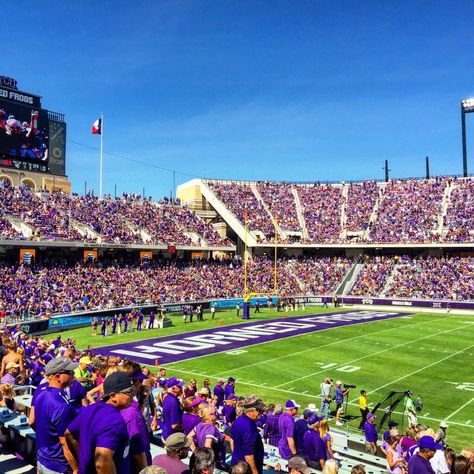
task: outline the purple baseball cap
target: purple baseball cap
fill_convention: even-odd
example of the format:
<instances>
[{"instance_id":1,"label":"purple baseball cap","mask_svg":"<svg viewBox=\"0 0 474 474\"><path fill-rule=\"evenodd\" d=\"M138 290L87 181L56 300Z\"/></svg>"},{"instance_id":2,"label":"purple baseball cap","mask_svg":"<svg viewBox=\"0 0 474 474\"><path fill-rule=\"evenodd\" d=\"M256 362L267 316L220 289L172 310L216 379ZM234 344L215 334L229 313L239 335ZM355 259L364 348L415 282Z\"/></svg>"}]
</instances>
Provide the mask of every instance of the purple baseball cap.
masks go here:
<instances>
[{"instance_id":1,"label":"purple baseball cap","mask_svg":"<svg viewBox=\"0 0 474 474\"><path fill-rule=\"evenodd\" d=\"M231 394L226 398L229 400L233 400L238 399L237 395L233 394Z\"/></svg>"},{"instance_id":2,"label":"purple baseball cap","mask_svg":"<svg viewBox=\"0 0 474 474\"><path fill-rule=\"evenodd\" d=\"M376 419L376 415L372 413L369 413L366 418L368 420L372 419Z\"/></svg>"},{"instance_id":3,"label":"purple baseball cap","mask_svg":"<svg viewBox=\"0 0 474 474\"><path fill-rule=\"evenodd\" d=\"M190 404L189 406L191 407L195 407L195 406L204 402L204 400L199 397L196 397Z\"/></svg>"},{"instance_id":4,"label":"purple baseball cap","mask_svg":"<svg viewBox=\"0 0 474 474\"><path fill-rule=\"evenodd\" d=\"M433 438L429 435L421 437L418 443L420 449L436 450L440 450L443 449L443 446L435 442Z\"/></svg>"},{"instance_id":5,"label":"purple baseball cap","mask_svg":"<svg viewBox=\"0 0 474 474\"><path fill-rule=\"evenodd\" d=\"M228 380L228 382L234 382L237 380L235 378L231 377L229 377Z\"/></svg>"},{"instance_id":6,"label":"purple baseball cap","mask_svg":"<svg viewBox=\"0 0 474 474\"><path fill-rule=\"evenodd\" d=\"M321 421L321 417L320 419L317 415L313 413L306 419L307 424L310 426L311 426L320 421Z\"/></svg>"},{"instance_id":7,"label":"purple baseball cap","mask_svg":"<svg viewBox=\"0 0 474 474\"><path fill-rule=\"evenodd\" d=\"M176 377L170 377L166 382L166 387L168 388L177 387L181 387L185 385L184 381Z\"/></svg>"},{"instance_id":8,"label":"purple baseball cap","mask_svg":"<svg viewBox=\"0 0 474 474\"><path fill-rule=\"evenodd\" d=\"M149 378L147 375L143 374L142 369L140 368L136 368L138 369L134 371L131 376L132 380L145 380Z\"/></svg>"},{"instance_id":9,"label":"purple baseball cap","mask_svg":"<svg viewBox=\"0 0 474 474\"><path fill-rule=\"evenodd\" d=\"M294 400L291 399L286 401L285 406L286 409L296 408L296 409L300 408L300 404L299 406Z\"/></svg>"}]
</instances>

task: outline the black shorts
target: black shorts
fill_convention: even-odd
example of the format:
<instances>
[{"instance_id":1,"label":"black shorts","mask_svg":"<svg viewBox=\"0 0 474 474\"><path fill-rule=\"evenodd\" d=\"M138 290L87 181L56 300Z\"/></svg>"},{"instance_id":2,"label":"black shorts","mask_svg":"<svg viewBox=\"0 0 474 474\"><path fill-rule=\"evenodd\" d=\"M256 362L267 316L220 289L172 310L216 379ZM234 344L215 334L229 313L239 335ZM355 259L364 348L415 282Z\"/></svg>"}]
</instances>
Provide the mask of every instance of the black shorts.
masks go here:
<instances>
[{"instance_id":1,"label":"black shorts","mask_svg":"<svg viewBox=\"0 0 474 474\"><path fill-rule=\"evenodd\" d=\"M343 407L343 403L337 403L336 406L336 414L340 409L341 411Z\"/></svg>"}]
</instances>

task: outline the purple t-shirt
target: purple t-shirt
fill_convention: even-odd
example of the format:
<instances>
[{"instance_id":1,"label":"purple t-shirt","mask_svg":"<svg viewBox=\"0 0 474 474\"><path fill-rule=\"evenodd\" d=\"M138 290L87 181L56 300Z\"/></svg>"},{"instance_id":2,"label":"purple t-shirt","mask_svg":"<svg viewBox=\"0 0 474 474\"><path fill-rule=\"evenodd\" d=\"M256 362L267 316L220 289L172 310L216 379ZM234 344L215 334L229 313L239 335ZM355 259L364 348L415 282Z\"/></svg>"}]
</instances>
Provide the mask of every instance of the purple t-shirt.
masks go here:
<instances>
[{"instance_id":1,"label":"purple t-shirt","mask_svg":"<svg viewBox=\"0 0 474 474\"><path fill-rule=\"evenodd\" d=\"M53 471L65 473L70 471L70 467L65 457L59 437L63 437L66 429L75 416L74 412L67 400L65 393L60 389L52 387L47 387L39 393L35 401L35 427L36 433L37 455L38 461L45 467Z\"/></svg>"},{"instance_id":2,"label":"purple t-shirt","mask_svg":"<svg viewBox=\"0 0 474 474\"><path fill-rule=\"evenodd\" d=\"M189 467L183 462L179 459L173 458L166 454L162 454L155 457L152 462L152 465L161 467L165 470L167 474L189 474Z\"/></svg>"},{"instance_id":3,"label":"purple t-shirt","mask_svg":"<svg viewBox=\"0 0 474 474\"><path fill-rule=\"evenodd\" d=\"M264 449L262 440L257 428L256 423L245 414L238 417L231 427L231 434L234 444L234 449L231 462L233 465L240 461L245 461L245 456L254 455L255 464L259 473L263 472Z\"/></svg>"},{"instance_id":4,"label":"purple t-shirt","mask_svg":"<svg viewBox=\"0 0 474 474\"><path fill-rule=\"evenodd\" d=\"M95 451L96 447L100 447L107 448L114 451L113 459L117 474L129 474L129 438L127 428L125 422L117 409L111 405L101 401L83 408L80 415L69 425L68 429L79 442L79 474L91 474L96 473L95 464Z\"/></svg>"},{"instance_id":5,"label":"purple t-shirt","mask_svg":"<svg viewBox=\"0 0 474 474\"><path fill-rule=\"evenodd\" d=\"M171 425L182 424L182 416L183 410L179 401L177 397L173 394L169 393L165 398L163 402L163 416L162 437L163 441L165 439L176 431L181 431L179 430L174 430Z\"/></svg>"},{"instance_id":6,"label":"purple t-shirt","mask_svg":"<svg viewBox=\"0 0 474 474\"><path fill-rule=\"evenodd\" d=\"M319 432L314 430L310 430L305 433L304 438L304 454L306 458L313 462L319 463L321 459L326 460L326 447L324 442L321 438Z\"/></svg>"},{"instance_id":7,"label":"purple t-shirt","mask_svg":"<svg viewBox=\"0 0 474 474\"><path fill-rule=\"evenodd\" d=\"M224 390L225 394L225 398L228 399L231 394L235 394L235 390L234 385L226 384Z\"/></svg>"},{"instance_id":8,"label":"purple t-shirt","mask_svg":"<svg viewBox=\"0 0 474 474\"><path fill-rule=\"evenodd\" d=\"M280 456L284 459L289 459L293 454L289 446L287 438L294 438L294 429L295 423L293 417L289 413L285 412L279 418L279 423L280 439L278 443L279 452Z\"/></svg>"},{"instance_id":9,"label":"purple t-shirt","mask_svg":"<svg viewBox=\"0 0 474 474\"><path fill-rule=\"evenodd\" d=\"M375 425L371 423L367 420L364 425L365 440L368 442L376 442L378 438L378 437Z\"/></svg>"},{"instance_id":10,"label":"purple t-shirt","mask_svg":"<svg viewBox=\"0 0 474 474\"><path fill-rule=\"evenodd\" d=\"M195 442L199 448L204 448L207 440L211 440L212 444L212 448L215 454L216 462L216 466L220 469L225 463L226 454L225 439L225 435L218 430L214 425L207 423L200 423L194 428L196 435Z\"/></svg>"},{"instance_id":11,"label":"purple t-shirt","mask_svg":"<svg viewBox=\"0 0 474 474\"><path fill-rule=\"evenodd\" d=\"M70 404L74 410L77 416L82 408L82 400L87 396L87 390L83 386L83 385L76 380L74 380L71 386L66 389L65 392Z\"/></svg>"},{"instance_id":12,"label":"purple t-shirt","mask_svg":"<svg viewBox=\"0 0 474 474\"><path fill-rule=\"evenodd\" d=\"M130 440L130 455L132 456L139 453L145 452L147 460L147 465L150 465L152 460L151 456L149 434L147 425L144 417L141 412L137 401L134 399L129 407L120 411L120 413L126 424L128 433Z\"/></svg>"},{"instance_id":13,"label":"purple t-shirt","mask_svg":"<svg viewBox=\"0 0 474 474\"><path fill-rule=\"evenodd\" d=\"M223 405L225 395L224 394L224 390L222 386L218 384L213 389L213 394L217 397L217 401L216 406L219 407Z\"/></svg>"},{"instance_id":14,"label":"purple t-shirt","mask_svg":"<svg viewBox=\"0 0 474 474\"><path fill-rule=\"evenodd\" d=\"M194 427L198 425L201 421L200 417L197 415L185 412L182 417L183 431L185 435L189 434L193 429Z\"/></svg>"},{"instance_id":15,"label":"purple t-shirt","mask_svg":"<svg viewBox=\"0 0 474 474\"><path fill-rule=\"evenodd\" d=\"M232 405L224 405L223 409L223 413L224 419L227 424L230 424L234 422L236 418L236 407Z\"/></svg>"},{"instance_id":16,"label":"purple t-shirt","mask_svg":"<svg viewBox=\"0 0 474 474\"><path fill-rule=\"evenodd\" d=\"M410 459L408 463L408 474L435 474L430 462L430 461L425 459L418 454L414 454Z\"/></svg>"}]
</instances>

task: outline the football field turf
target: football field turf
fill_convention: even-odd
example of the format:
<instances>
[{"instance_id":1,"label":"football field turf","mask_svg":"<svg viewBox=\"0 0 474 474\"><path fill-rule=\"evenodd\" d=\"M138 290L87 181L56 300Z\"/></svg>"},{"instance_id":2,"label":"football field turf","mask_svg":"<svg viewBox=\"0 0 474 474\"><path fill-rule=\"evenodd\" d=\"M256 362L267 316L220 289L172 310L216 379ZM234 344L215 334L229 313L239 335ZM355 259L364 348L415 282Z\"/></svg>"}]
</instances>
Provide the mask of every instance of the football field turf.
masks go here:
<instances>
[{"instance_id":1,"label":"football field turf","mask_svg":"<svg viewBox=\"0 0 474 474\"><path fill-rule=\"evenodd\" d=\"M360 388L367 390L369 403L373 406L389 391L412 390L415 398L421 395L424 405L419 421L437 430L440 420L446 420L448 424L448 443L455 449L473 445L474 435L474 318L470 316L434 314L425 313L328 329L303 335L292 335L287 338L208 355L166 365L169 373L187 380L194 376L201 385L203 378L209 377L212 385L218 377L234 376L237 380L236 390L239 395L258 394L267 402L282 402L291 397L303 406L313 402L319 407L320 384L325 376L347 383L357 385L348 398L347 415L359 416L357 400ZM172 317L174 327L103 338L90 336L90 327L63 333L63 337L75 337L79 349L91 344L96 347L136 340L142 342L146 339L216 327L219 319L223 327L241 322L232 312L219 313L215 321L207 321L183 325L180 317ZM264 309L258 320L267 321L283 314ZM322 310L312 307L294 314L322 314ZM350 423L355 428L360 421L355 417ZM401 422L402 413L396 413L394 418ZM395 411L402 412L400 405Z\"/></svg>"}]
</instances>

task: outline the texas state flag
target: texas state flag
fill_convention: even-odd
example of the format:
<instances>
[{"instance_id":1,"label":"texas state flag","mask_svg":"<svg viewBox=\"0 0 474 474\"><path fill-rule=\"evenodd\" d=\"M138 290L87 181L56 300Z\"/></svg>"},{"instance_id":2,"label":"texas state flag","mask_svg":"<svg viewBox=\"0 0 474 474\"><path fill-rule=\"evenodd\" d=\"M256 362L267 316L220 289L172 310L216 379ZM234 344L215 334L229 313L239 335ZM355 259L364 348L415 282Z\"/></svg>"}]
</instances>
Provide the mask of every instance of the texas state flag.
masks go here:
<instances>
[{"instance_id":1,"label":"texas state flag","mask_svg":"<svg viewBox=\"0 0 474 474\"><path fill-rule=\"evenodd\" d=\"M92 127L92 134L97 134L101 135L102 129L102 121L101 119L97 119L94 123Z\"/></svg>"}]
</instances>

